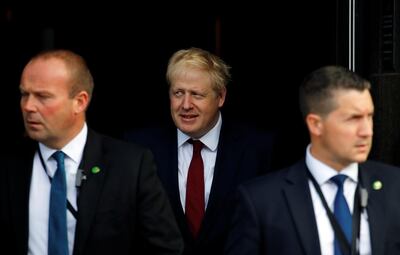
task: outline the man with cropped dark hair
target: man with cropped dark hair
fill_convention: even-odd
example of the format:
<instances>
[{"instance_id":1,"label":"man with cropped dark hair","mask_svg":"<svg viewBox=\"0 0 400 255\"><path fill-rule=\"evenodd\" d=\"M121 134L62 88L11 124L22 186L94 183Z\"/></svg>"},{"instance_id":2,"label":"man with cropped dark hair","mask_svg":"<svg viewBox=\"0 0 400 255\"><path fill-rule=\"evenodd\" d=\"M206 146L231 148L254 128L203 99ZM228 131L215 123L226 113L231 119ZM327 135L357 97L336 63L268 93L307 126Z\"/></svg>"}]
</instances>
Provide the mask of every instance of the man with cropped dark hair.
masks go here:
<instances>
[{"instance_id":1,"label":"man with cropped dark hair","mask_svg":"<svg viewBox=\"0 0 400 255\"><path fill-rule=\"evenodd\" d=\"M327 255L372 254L376 255L391 254L400 254L400 248L398 244L400 240L400 201L398 197L400 193L400 169L379 163L366 160L372 145L374 107L370 93L370 83L353 72L338 66L328 66L318 69L307 76L300 88L300 107L309 132L311 141L306 150L305 159L285 169L247 183L239 188L237 204L231 233L226 248L226 254L233 255L277 254L282 255L304 254L311 255L318 254Z\"/></svg>"}]
</instances>

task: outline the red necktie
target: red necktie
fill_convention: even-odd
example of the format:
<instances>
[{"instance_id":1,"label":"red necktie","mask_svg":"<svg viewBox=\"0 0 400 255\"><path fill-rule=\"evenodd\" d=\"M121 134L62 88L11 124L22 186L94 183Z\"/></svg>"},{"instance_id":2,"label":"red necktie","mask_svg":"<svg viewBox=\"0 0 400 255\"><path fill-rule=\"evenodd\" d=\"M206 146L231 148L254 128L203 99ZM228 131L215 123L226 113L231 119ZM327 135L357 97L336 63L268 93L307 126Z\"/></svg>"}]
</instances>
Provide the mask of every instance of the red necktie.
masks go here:
<instances>
[{"instance_id":1,"label":"red necktie","mask_svg":"<svg viewBox=\"0 0 400 255\"><path fill-rule=\"evenodd\" d=\"M201 224L205 211L204 186L204 167L201 152L203 145L200 140L188 140L193 146L193 154L191 162L189 167L187 180L186 193L186 199L185 212L188 224L191 231L194 237L196 238L200 229Z\"/></svg>"}]
</instances>

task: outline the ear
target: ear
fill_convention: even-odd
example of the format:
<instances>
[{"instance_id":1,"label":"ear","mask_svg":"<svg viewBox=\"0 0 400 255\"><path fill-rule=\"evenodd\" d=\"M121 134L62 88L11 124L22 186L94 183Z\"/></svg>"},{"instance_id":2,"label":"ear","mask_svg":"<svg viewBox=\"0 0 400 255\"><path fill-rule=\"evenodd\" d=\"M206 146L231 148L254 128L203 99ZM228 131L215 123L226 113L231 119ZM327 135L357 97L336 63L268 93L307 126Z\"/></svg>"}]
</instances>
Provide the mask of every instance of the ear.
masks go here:
<instances>
[{"instance_id":1,"label":"ear","mask_svg":"<svg viewBox=\"0 0 400 255\"><path fill-rule=\"evenodd\" d=\"M322 135L323 129L322 117L316 114L313 114L311 113L306 116L306 123L309 131L311 135L318 136Z\"/></svg>"},{"instance_id":2,"label":"ear","mask_svg":"<svg viewBox=\"0 0 400 255\"><path fill-rule=\"evenodd\" d=\"M89 96L87 92L85 91L80 91L74 98L74 112L77 114L79 114L85 111L89 103Z\"/></svg>"},{"instance_id":3,"label":"ear","mask_svg":"<svg viewBox=\"0 0 400 255\"><path fill-rule=\"evenodd\" d=\"M226 96L226 93L227 91L225 87L219 92L218 97L219 97L219 101L218 106L221 107L223 106Z\"/></svg>"}]
</instances>

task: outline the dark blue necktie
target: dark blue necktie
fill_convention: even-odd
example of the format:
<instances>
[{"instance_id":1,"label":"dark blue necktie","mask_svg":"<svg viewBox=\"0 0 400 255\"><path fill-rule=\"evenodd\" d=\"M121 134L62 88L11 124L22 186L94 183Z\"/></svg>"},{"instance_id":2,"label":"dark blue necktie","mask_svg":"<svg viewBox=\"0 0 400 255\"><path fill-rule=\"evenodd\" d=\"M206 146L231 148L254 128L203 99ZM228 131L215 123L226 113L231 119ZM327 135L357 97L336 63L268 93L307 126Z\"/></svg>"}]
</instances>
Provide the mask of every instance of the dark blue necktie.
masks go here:
<instances>
[{"instance_id":1,"label":"dark blue necktie","mask_svg":"<svg viewBox=\"0 0 400 255\"><path fill-rule=\"evenodd\" d=\"M48 255L68 255L68 248L67 225L67 207L66 209L67 200L66 191L67 193L66 179L64 161L65 154L61 151L56 151L52 156L57 162L57 169L52 179L50 196L49 219L48 246Z\"/></svg>"},{"instance_id":2,"label":"dark blue necktie","mask_svg":"<svg viewBox=\"0 0 400 255\"><path fill-rule=\"evenodd\" d=\"M342 174L338 174L330 179L336 184L338 188L334 202L334 215L342 229L348 242L351 246L352 232L352 216L351 214L343 193L343 184L347 177L347 176ZM335 236L334 249L334 255L344 255L341 251L338 239Z\"/></svg>"}]
</instances>

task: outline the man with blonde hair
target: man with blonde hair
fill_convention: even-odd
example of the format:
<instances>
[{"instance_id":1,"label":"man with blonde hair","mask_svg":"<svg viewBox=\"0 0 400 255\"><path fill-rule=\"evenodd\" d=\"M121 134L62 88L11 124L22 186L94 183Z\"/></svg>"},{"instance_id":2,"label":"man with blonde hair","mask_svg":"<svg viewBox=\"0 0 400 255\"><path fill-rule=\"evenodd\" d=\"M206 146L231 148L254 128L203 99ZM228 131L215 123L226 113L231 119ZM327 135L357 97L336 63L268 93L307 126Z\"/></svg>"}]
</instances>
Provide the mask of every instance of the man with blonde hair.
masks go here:
<instances>
[{"instance_id":1,"label":"man with blonde hair","mask_svg":"<svg viewBox=\"0 0 400 255\"><path fill-rule=\"evenodd\" d=\"M269 169L270 159L270 135L258 133L253 129L237 126L222 117L221 109L225 102L227 91L226 86L230 79L229 67L218 57L205 50L197 48L176 51L170 58L166 75L169 87L170 110L174 125L165 129L145 130L141 132L127 134L129 140L143 143L151 148L155 156L158 168L158 173L167 191L181 231L184 237L185 247L184 254L189 255L197 254L218 255L222 254L231 216L233 200L233 194L238 184L263 173Z\"/></svg>"}]
</instances>

